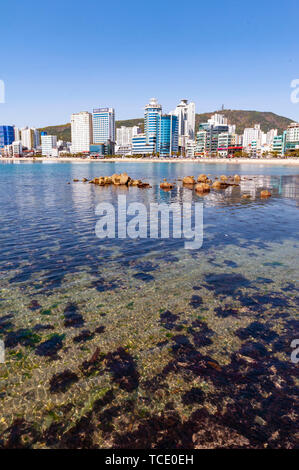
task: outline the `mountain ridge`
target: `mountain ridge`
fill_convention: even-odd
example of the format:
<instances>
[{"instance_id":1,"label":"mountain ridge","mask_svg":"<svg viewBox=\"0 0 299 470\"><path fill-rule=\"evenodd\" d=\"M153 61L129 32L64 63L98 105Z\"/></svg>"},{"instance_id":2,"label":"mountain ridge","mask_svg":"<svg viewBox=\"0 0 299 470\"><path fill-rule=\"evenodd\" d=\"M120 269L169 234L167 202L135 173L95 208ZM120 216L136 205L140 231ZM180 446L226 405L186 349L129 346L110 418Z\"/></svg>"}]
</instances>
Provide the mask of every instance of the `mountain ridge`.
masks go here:
<instances>
[{"instance_id":1,"label":"mountain ridge","mask_svg":"<svg viewBox=\"0 0 299 470\"><path fill-rule=\"evenodd\" d=\"M241 135L246 127L252 127L256 124L261 124L261 128L263 132L267 132L271 129L276 128L278 129L278 133L282 133L293 120L283 116L278 115L272 112L265 112L250 110L239 110L223 109L225 110L196 114L196 131L200 123L205 122L214 114L217 113L223 114L228 120L229 124L236 124L236 132ZM71 141L71 126L69 122L65 124L52 126L48 126L38 129L41 131L46 131L50 135L56 135L59 140ZM134 126L139 125L143 129L143 118L134 118L132 119L120 120L116 121L116 128L123 126Z\"/></svg>"}]
</instances>

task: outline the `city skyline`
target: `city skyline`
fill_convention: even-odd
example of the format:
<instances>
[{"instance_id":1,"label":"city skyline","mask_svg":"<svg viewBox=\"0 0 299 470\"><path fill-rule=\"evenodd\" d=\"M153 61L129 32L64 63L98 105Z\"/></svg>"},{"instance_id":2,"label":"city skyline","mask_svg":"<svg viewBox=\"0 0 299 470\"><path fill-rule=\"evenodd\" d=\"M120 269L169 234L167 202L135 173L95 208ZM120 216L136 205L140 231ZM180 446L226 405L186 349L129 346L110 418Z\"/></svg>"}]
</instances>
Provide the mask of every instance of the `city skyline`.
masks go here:
<instances>
[{"instance_id":1,"label":"city skyline","mask_svg":"<svg viewBox=\"0 0 299 470\"><path fill-rule=\"evenodd\" d=\"M79 1L51 2L51 16L48 4L41 4L35 0L29 0L26 4L20 3L14 13L13 29L8 22L2 22L1 33L8 45L2 49L2 65L0 78L5 84L5 103L0 103L0 122L10 123L22 127L28 125L35 127L64 124L72 113L107 103L116 110L116 120L142 117L144 104L150 96L158 96L167 112L186 95L195 102L198 112L210 112L221 109L222 104L231 109L268 111L299 121L299 105L291 102L291 82L298 78L297 20L299 7L297 1L292 0L283 6L284 21L278 13L281 4L277 1L251 2L249 13L248 6L232 0L225 3L215 0L213 4L214 15L209 14L211 6L190 0L185 16L180 13L181 3L177 1L161 3L155 0L149 5L133 1L126 4L118 1L111 5L88 0L83 8ZM3 18L11 16L11 3L4 1L1 7ZM17 73L15 66L16 59L18 64Z\"/></svg>"}]
</instances>

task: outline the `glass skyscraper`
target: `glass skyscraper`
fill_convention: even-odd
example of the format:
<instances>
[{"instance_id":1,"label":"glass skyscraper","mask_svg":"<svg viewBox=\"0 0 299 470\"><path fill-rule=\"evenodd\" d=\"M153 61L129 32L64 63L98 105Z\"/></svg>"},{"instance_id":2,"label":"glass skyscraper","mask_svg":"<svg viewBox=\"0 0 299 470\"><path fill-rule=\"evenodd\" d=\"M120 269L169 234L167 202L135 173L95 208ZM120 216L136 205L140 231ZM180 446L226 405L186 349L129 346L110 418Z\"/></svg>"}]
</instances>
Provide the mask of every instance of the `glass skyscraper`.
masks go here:
<instances>
[{"instance_id":1,"label":"glass skyscraper","mask_svg":"<svg viewBox=\"0 0 299 470\"><path fill-rule=\"evenodd\" d=\"M156 137L157 136L158 126L158 119L160 115L161 117L162 111L162 107L159 103L158 105L156 98L152 98L149 104L145 106L144 123L144 130L146 138L146 143L149 144L152 137Z\"/></svg>"},{"instance_id":2,"label":"glass skyscraper","mask_svg":"<svg viewBox=\"0 0 299 470\"><path fill-rule=\"evenodd\" d=\"M178 117L174 115L160 115L157 120L157 132L156 151L159 152L160 156L169 156L177 152L178 152Z\"/></svg>"},{"instance_id":3,"label":"glass skyscraper","mask_svg":"<svg viewBox=\"0 0 299 470\"><path fill-rule=\"evenodd\" d=\"M115 112L113 108L99 108L93 110L92 120L93 130L93 144L105 143L109 141L115 143Z\"/></svg>"},{"instance_id":4,"label":"glass skyscraper","mask_svg":"<svg viewBox=\"0 0 299 470\"><path fill-rule=\"evenodd\" d=\"M0 148L3 148L4 146L12 144L14 141L14 130L13 126L0 126Z\"/></svg>"}]
</instances>

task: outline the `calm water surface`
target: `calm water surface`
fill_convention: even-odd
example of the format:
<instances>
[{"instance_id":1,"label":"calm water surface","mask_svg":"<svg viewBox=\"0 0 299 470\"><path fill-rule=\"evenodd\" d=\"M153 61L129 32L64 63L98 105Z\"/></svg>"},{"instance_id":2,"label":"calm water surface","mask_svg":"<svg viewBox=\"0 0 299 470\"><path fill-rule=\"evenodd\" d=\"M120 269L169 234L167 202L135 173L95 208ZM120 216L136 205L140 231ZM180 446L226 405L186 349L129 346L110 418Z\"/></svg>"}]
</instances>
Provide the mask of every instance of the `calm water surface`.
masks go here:
<instances>
[{"instance_id":1,"label":"calm water surface","mask_svg":"<svg viewBox=\"0 0 299 470\"><path fill-rule=\"evenodd\" d=\"M57 447L155 447L160 448L225 447L295 447L296 428L297 369L290 359L290 342L298 336L298 220L299 184L298 167L260 164L136 163L0 163L0 334L6 345L6 363L0 366L0 446ZM183 240L99 240L95 235L95 207L101 201L117 203L118 194L126 194L128 202L180 202L204 202L204 243L200 250L185 250ZM241 185L201 197L181 185L180 177L201 173L213 176L241 174ZM72 180L123 172L151 183L152 189L101 187ZM164 177L176 183L172 192L162 192L158 186ZM270 189L273 196L265 201L259 198L260 189ZM241 199L242 194L251 194L251 199Z\"/></svg>"}]
</instances>

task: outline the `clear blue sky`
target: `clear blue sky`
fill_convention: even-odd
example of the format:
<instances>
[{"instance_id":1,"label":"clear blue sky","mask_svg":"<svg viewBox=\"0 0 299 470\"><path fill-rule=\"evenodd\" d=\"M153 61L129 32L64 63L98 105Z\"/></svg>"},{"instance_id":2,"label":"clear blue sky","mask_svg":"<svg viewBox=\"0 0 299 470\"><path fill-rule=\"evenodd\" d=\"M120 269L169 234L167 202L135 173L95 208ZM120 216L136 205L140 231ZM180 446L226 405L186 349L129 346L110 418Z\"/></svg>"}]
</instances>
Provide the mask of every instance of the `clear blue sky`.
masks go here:
<instances>
[{"instance_id":1,"label":"clear blue sky","mask_svg":"<svg viewBox=\"0 0 299 470\"><path fill-rule=\"evenodd\" d=\"M143 116L143 107L152 96L157 97L166 113L172 109L182 97L195 101L197 112L214 111L223 105L232 109L252 109L275 112L299 121L299 106L290 102L291 81L299 77L298 0L253 0L246 2L234 0L215 0L210 2L198 0L105 1L97 0L38 0L2 0L0 8L1 16L1 55L0 78L6 83L6 104L0 104L0 124L8 124L40 126L69 122L71 112L90 110L95 106L115 106L117 120Z\"/></svg>"}]
</instances>

